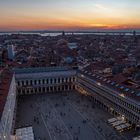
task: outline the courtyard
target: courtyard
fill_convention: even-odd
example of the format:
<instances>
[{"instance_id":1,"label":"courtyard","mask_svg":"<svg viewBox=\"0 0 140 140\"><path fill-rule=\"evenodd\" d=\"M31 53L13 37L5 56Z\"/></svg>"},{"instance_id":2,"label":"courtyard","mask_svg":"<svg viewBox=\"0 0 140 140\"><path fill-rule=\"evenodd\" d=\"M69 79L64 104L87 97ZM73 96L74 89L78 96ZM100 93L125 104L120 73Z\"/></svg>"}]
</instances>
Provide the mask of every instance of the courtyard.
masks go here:
<instances>
[{"instance_id":1,"label":"courtyard","mask_svg":"<svg viewBox=\"0 0 140 140\"><path fill-rule=\"evenodd\" d=\"M126 132L120 133L118 132L110 126L107 122L108 119L113 117L108 113L99 108L94 104L90 98L82 95L74 91L75 92L70 92L63 94L61 93L43 94L34 95L20 96L18 100L17 117L16 124L15 128L19 128L31 126L33 127L34 137L35 135L35 140L131 140L132 138L132 132Z\"/></svg>"}]
</instances>

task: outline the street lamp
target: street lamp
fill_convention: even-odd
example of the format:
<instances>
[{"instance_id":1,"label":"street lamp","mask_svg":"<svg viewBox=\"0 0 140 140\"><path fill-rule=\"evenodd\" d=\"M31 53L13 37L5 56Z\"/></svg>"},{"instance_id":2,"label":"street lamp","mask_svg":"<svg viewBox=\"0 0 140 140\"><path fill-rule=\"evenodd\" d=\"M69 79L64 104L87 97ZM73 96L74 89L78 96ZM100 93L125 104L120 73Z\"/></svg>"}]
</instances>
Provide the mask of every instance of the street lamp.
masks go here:
<instances>
[{"instance_id":1,"label":"street lamp","mask_svg":"<svg viewBox=\"0 0 140 140\"><path fill-rule=\"evenodd\" d=\"M122 117L121 117L123 121L125 120L125 116L123 114Z\"/></svg>"},{"instance_id":2,"label":"street lamp","mask_svg":"<svg viewBox=\"0 0 140 140\"><path fill-rule=\"evenodd\" d=\"M99 82L96 84L99 86L101 86L101 83Z\"/></svg>"}]
</instances>

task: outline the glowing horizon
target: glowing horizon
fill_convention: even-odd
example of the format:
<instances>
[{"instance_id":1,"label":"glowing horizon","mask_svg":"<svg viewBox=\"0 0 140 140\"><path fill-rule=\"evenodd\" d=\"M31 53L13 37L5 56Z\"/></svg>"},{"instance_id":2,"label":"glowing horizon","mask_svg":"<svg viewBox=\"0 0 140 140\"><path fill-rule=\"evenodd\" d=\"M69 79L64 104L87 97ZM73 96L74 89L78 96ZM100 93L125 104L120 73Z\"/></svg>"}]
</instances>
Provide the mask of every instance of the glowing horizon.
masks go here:
<instances>
[{"instance_id":1,"label":"glowing horizon","mask_svg":"<svg viewBox=\"0 0 140 140\"><path fill-rule=\"evenodd\" d=\"M79 30L106 29L140 29L140 15L139 11L140 7L140 1L138 0L132 1L134 0L119 0L115 1L111 0L59 0L26 0L22 1L18 0L5 0L0 3L0 20L1 18L0 27L0 31L9 30Z\"/></svg>"}]
</instances>

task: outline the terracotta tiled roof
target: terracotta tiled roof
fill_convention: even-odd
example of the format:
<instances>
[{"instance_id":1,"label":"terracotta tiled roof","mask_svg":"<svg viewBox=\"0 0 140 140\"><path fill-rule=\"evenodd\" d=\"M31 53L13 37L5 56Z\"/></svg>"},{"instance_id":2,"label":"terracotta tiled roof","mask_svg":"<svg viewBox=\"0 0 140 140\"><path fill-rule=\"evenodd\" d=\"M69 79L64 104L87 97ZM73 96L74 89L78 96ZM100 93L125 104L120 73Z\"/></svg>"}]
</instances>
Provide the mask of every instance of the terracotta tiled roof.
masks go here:
<instances>
[{"instance_id":1,"label":"terracotta tiled roof","mask_svg":"<svg viewBox=\"0 0 140 140\"><path fill-rule=\"evenodd\" d=\"M121 74L118 74L114 76L111 80L118 83L122 83L126 81L127 80L129 79Z\"/></svg>"},{"instance_id":2,"label":"terracotta tiled roof","mask_svg":"<svg viewBox=\"0 0 140 140\"><path fill-rule=\"evenodd\" d=\"M110 88L111 89L119 93L121 93L125 94L125 96L130 98L136 101L140 101L140 96L137 96L137 94L139 91L138 89L130 88L122 83L120 83L120 84L114 81L112 80L114 79L111 79L105 78L98 74L99 75L95 74L93 75L95 76L91 76L94 74L89 72L91 71L88 72L88 70L85 74L85 72L80 72L83 73L85 75L86 75L92 79L96 80L95 81L99 82L103 85ZM126 88L128 91L125 91ZM87 74L89 73L92 75ZM102 77L102 79L99 78ZM118 86L115 85L119 84L118 85ZM106 79L105 81L103 80ZM123 78L122 81L124 80ZM121 76L120 77L121 79ZM119 81L119 78L118 79ZM112 84L113 83L115 84ZM121 88L122 87L124 88Z\"/></svg>"},{"instance_id":3,"label":"terracotta tiled roof","mask_svg":"<svg viewBox=\"0 0 140 140\"><path fill-rule=\"evenodd\" d=\"M8 71L10 70L4 69L1 74L0 79L1 83L0 81L0 119L6 102L6 100L8 93L9 89L13 74L11 73L13 72Z\"/></svg>"}]
</instances>

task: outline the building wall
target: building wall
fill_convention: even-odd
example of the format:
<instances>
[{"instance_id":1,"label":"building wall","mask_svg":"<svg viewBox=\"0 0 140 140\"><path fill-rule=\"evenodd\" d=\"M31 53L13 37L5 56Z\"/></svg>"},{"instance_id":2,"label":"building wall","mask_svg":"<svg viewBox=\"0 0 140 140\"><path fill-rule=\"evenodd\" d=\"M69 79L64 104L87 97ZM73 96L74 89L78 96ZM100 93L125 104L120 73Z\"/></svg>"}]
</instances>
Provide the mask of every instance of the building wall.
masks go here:
<instances>
[{"instance_id":1,"label":"building wall","mask_svg":"<svg viewBox=\"0 0 140 140\"><path fill-rule=\"evenodd\" d=\"M15 51L14 50L15 46L11 45L9 45L7 49L8 51L8 58L12 60L13 60L15 55Z\"/></svg>"},{"instance_id":2,"label":"building wall","mask_svg":"<svg viewBox=\"0 0 140 140\"><path fill-rule=\"evenodd\" d=\"M75 88L76 79L76 75L74 74L75 75L71 74L73 75L67 75L59 76L59 72L54 78L53 73L51 75L53 76L45 77L41 76L36 78L28 79L29 78L23 79L24 78L19 78L16 80L17 88L17 94L19 95L30 94L34 94L45 93L54 92L67 91L74 90Z\"/></svg>"},{"instance_id":3,"label":"building wall","mask_svg":"<svg viewBox=\"0 0 140 140\"><path fill-rule=\"evenodd\" d=\"M77 85L76 90L77 90L82 93L88 95L90 95L96 103L97 103L102 107L108 111L114 114L115 115L120 115L125 116L125 118L133 124L137 125L140 124L139 119L140 121L140 107L138 103L131 100L123 96L120 95L122 94L117 94L115 91L111 90L108 88L101 85L100 85L91 79L85 76L79 74L77 78Z\"/></svg>"},{"instance_id":4,"label":"building wall","mask_svg":"<svg viewBox=\"0 0 140 140\"><path fill-rule=\"evenodd\" d=\"M69 72L71 71L65 72L60 71L62 72L47 72L34 74L30 73L18 74L13 76L12 81L10 86L6 104L5 105L0 124L0 140L10 140L10 135L12 131L14 121L14 117L16 106L16 95L34 94L47 93L53 93L64 91L68 92L67 91L75 90L75 89L79 92L83 94L88 95L92 98L94 102L101 106L101 107L115 115L123 115L128 120L132 123L137 125L138 123L140 126L140 106L136 103L132 101L127 99L119 94L116 94L116 92L109 89L108 88L96 83L96 81L94 81L88 77L84 76L79 73L74 72L74 73Z\"/></svg>"},{"instance_id":5,"label":"building wall","mask_svg":"<svg viewBox=\"0 0 140 140\"><path fill-rule=\"evenodd\" d=\"M31 73L15 74L12 79L9 90L6 103L4 109L1 119L0 124L0 140L10 140L11 134L13 134L15 120L16 112L16 102L17 104L16 97L17 95L34 94L46 93L51 92L51 93L55 92L66 91L74 90L75 89L76 77L76 72L66 71L62 71L58 72L39 72L35 74Z\"/></svg>"},{"instance_id":6,"label":"building wall","mask_svg":"<svg viewBox=\"0 0 140 140\"><path fill-rule=\"evenodd\" d=\"M4 109L1 119L0 126L0 140L10 140L10 137L13 126L13 122L14 118L15 110L16 94L16 86L15 81L15 77L14 74L10 85L10 86L8 94L6 103Z\"/></svg>"}]
</instances>

